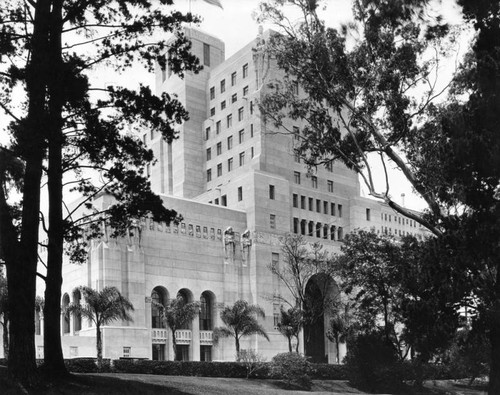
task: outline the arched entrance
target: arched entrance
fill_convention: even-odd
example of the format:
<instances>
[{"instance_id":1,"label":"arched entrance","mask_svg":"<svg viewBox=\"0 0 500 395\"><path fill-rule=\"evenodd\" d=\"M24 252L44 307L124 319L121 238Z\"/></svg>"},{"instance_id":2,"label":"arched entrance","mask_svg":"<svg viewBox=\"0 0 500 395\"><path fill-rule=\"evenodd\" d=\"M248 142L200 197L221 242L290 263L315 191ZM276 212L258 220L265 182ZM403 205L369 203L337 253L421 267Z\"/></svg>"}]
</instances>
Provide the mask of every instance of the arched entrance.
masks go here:
<instances>
[{"instance_id":1,"label":"arched entrance","mask_svg":"<svg viewBox=\"0 0 500 395\"><path fill-rule=\"evenodd\" d=\"M304 316L305 320L304 327L304 349L306 357L309 357L311 362L320 363L328 363L328 340L325 334L325 328L330 316L330 307L338 296L338 288L334 281L329 275L323 274L318 274L311 277L306 285L304 307Z\"/></svg>"}]
</instances>

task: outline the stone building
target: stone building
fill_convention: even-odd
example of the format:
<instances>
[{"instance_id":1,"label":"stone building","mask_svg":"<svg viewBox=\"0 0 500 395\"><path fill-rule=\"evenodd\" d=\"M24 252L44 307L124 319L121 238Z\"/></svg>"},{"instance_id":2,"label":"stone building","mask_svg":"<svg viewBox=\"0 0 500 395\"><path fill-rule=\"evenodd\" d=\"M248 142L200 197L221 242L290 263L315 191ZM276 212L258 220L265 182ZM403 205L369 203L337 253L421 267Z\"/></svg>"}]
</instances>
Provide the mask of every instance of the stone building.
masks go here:
<instances>
[{"instance_id":1,"label":"stone building","mask_svg":"<svg viewBox=\"0 0 500 395\"><path fill-rule=\"evenodd\" d=\"M311 175L293 152L295 136L276 133L271 123L265 123L256 103L266 94L266 82L279 77L279 72L261 49L269 33L260 33L256 39L226 60L223 41L197 30L187 29L195 52L205 68L198 74L188 73L183 81L166 70L156 70L157 92L176 93L189 112L191 118L180 127L179 138L169 145L153 132L144 132L143 140L154 152L158 161L147 170L154 190L162 196L166 206L175 210L185 218L180 225L156 223L146 218L134 227L127 238L113 239L106 236L92 243L87 262L83 266L65 264L62 306L82 299L76 287L84 285L97 289L114 285L134 304L133 322L110 325L103 328L103 354L105 358L127 357L157 359L173 359L171 332L160 319L154 302L162 303L179 295L189 301L199 301L201 307L197 318L187 327L177 332L179 352L184 360L235 360L234 340L223 340L216 348L213 344L212 329L221 325L219 311L241 298L265 308L266 317L262 322L270 338L252 337L244 339L242 348L256 350L269 360L275 353L288 351L287 340L275 329L279 318L279 302L273 296L279 294L286 298L288 293L268 268L270 263L283 261L280 237L287 233L301 234L310 242L320 241L328 251L338 251L344 235L358 227L394 234L423 232L417 225L394 213L390 208L375 201L361 197L358 176L338 162ZM95 328L75 317L62 317L63 351L66 357L95 356ZM336 361L336 346L326 339L324 327L327 316L299 342L301 351L317 360ZM39 356L43 355L40 319L37 326L37 344ZM94 201L96 206L106 207L111 203L105 195ZM288 120L288 127L300 133L301 123ZM330 289L336 287L333 278Z\"/></svg>"}]
</instances>

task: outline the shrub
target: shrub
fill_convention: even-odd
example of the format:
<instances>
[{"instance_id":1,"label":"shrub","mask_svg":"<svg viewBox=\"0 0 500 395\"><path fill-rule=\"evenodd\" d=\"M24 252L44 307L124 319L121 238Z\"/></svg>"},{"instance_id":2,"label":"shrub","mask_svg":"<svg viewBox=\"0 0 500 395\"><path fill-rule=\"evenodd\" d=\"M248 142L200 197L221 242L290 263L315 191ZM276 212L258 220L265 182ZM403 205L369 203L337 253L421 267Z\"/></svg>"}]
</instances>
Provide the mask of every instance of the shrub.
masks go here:
<instances>
[{"instance_id":1,"label":"shrub","mask_svg":"<svg viewBox=\"0 0 500 395\"><path fill-rule=\"evenodd\" d=\"M65 359L65 365L68 371L76 373L96 373L100 372L103 373L111 371L111 363L110 359L102 359L102 367L99 371L96 358L88 357L90 358L81 358Z\"/></svg>"},{"instance_id":2,"label":"shrub","mask_svg":"<svg viewBox=\"0 0 500 395\"><path fill-rule=\"evenodd\" d=\"M381 333L377 332L358 335L351 343L345 361L347 375L350 382L355 387L372 392L398 390L402 388L405 377L404 366L400 361L396 352L391 345L386 343Z\"/></svg>"},{"instance_id":3,"label":"shrub","mask_svg":"<svg viewBox=\"0 0 500 395\"><path fill-rule=\"evenodd\" d=\"M310 375L314 372L311 365L306 358L297 353L281 353L273 357L271 365L271 376L283 380L289 389L294 387L298 389L310 390L312 383Z\"/></svg>"},{"instance_id":4,"label":"shrub","mask_svg":"<svg viewBox=\"0 0 500 395\"><path fill-rule=\"evenodd\" d=\"M347 380L347 374L346 367L343 365L332 364L318 363L310 363L313 370L310 376L314 379L327 380Z\"/></svg>"},{"instance_id":5,"label":"shrub","mask_svg":"<svg viewBox=\"0 0 500 395\"><path fill-rule=\"evenodd\" d=\"M255 377L260 377L259 373L263 373L263 372L267 373L268 369L265 369L266 365L265 364L265 358L260 354L253 349L246 350L241 350L239 356L240 361L246 368L247 373L246 378Z\"/></svg>"}]
</instances>

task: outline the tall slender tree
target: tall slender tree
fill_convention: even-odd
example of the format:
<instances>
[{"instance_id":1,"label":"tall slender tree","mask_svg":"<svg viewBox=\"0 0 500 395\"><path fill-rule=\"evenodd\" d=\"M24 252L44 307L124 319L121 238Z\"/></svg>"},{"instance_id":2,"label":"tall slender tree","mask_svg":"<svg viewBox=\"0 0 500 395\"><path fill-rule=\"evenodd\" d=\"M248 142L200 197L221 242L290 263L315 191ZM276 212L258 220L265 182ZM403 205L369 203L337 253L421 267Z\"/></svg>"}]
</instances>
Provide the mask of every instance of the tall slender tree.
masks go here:
<instances>
[{"instance_id":1,"label":"tall slender tree","mask_svg":"<svg viewBox=\"0 0 500 395\"><path fill-rule=\"evenodd\" d=\"M63 313L77 315L87 319L95 324L96 332L96 342L97 360L98 368L102 369L102 327L116 321L133 321L130 312L134 311L134 307L130 301L120 293L116 287L105 287L100 292L89 287L80 287L85 303L73 303L69 304Z\"/></svg>"},{"instance_id":2,"label":"tall slender tree","mask_svg":"<svg viewBox=\"0 0 500 395\"><path fill-rule=\"evenodd\" d=\"M180 356L178 352L177 343L176 331L187 327L194 319L198 311L199 307L197 303L193 302L187 302L184 297L180 296L167 302L166 306L160 305L161 314L162 318L171 330L172 336L172 343L174 356L174 360L180 360Z\"/></svg>"},{"instance_id":3,"label":"tall slender tree","mask_svg":"<svg viewBox=\"0 0 500 395\"><path fill-rule=\"evenodd\" d=\"M233 337L235 341L236 355L237 362L240 358L240 342L241 338L253 335L259 335L265 337L269 342L269 338L264 328L258 322L257 317L265 318L265 313L263 309L257 305L252 305L243 300L238 300L231 306L226 306L220 314L221 319L225 326L214 328L213 334L215 344L217 344L221 338L229 337Z\"/></svg>"},{"instance_id":4,"label":"tall slender tree","mask_svg":"<svg viewBox=\"0 0 500 395\"><path fill-rule=\"evenodd\" d=\"M12 298L9 307L11 315L11 353L9 372L24 383L36 380L33 319L37 268L41 178L46 177L49 207L48 217L41 222L48 235L46 273L37 273L46 281L45 342L45 364L48 371L58 375L65 372L60 341L60 324L61 272L64 240L82 239L83 229L106 219L119 233L128 225L119 219L129 220L151 212L157 220L170 221L176 213L163 207L160 199L151 192L142 170L153 156L141 143L137 132L143 127L160 134L169 142L175 137L175 124L187 120L187 115L178 101L166 94L156 98L146 86L135 90L112 87L93 86L89 74L101 66L114 71L122 71L139 60L151 71L156 63L182 76L185 70L199 71L197 59L189 53L190 43L182 31L182 24L197 21L191 15L169 10L173 0L163 0L158 4L148 0L105 0L96 2L73 0L12 0L0 9L0 81L2 88L0 95L0 107L13 120L9 128L12 143L8 153L24 162L22 210L18 221L7 197L5 187L0 190L0 240L8 270L8 284ZM80 207L87 207L90 213L73 224L74 212L65 210L62 199L64 190L74 186L87 197ZM112 193L117 203L103 212L91 212L91 199L101 192ZM98 169L104 181L100 186L93 183L94 178L84 171L88 168ZM13 90L24 92L24 104L17 107L15 101L10 100ZM2 187L8 182L8 174L3 167L0 172ZM63 177L68 172L76 172L78 184Z\"/></svg>"}]
</instances>

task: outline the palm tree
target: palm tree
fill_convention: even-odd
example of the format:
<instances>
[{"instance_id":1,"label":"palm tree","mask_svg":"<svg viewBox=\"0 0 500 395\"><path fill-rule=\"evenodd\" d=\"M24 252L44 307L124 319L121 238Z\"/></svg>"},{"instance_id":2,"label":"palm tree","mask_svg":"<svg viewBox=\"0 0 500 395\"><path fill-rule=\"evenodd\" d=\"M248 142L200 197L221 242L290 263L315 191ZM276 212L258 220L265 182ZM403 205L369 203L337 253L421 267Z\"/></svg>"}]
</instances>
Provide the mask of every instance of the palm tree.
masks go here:
<instances>
[{"instance_id":1,"label":"palm tree","mask_svg":"<svg viewBox=\"0 0 500 395\"><path fill-rule=\"evenodd\" d=\"M230 337L234 337L235 341L237 362L240 360L240 339L245 336L250 336L255 334L263 336L269 341L269 338L263 327L258 323L257 318L259 316L264 318L265 314L263 309L257 305L251 305L247 302L243 300L238 300L231 306L225 307L220 316L226 327L221 327L215 328L213 332L214 344L217 344L220 338Z\"/></svg>"},{"instance_id":2,"label":"palm tree","mask_svg":"<svg viewBox=\"0 0 500 395\"><path fill-rule=\"evenodd\" d=\"M292 343L291 341L294 336L297 339L296 350L295 350L298 354L299 342L299 332L302 327L303 323L303 312L299 308L295 307L291 308L286 311L281 306L281 317L280 321L277 326L279 332L288 339L289 352L292 352Z\"/></svg>"},{"instance_id":3,"label":"palm tree","mask_svg":"<svg viewBox=\"0 0 500 395\"><path fill-rule=\"evenodd\" d=\"M346 341L349 335L352 330L352 324L351 326L352 319L350 311L350 306L347 302L343 308L344 312L340 307L335 311L329 321L329 326L327 330L326 335L328 339L336 344L336 354L337 364L340 364L339 344Z\"/></svg>"},{"instance_id":4,"label":"palm tree","mask_svg":"<svg viewBox=\"0 0 500 395\"><path fill-rule=\"evenodd\" d=\"M194 318L197 312L198 304L193 302L189 303L179 294L177 298L169 301L166 306L161 305L157 306L161 309L162 319L166 322L172 333L172 340L174 356L174 360L178 360L180 359L177 352L177 348L176 333L177 329L185 328Z\"/></svg>"},{"instance_id":5,"label":"palm tree","mask_svg":"<svg viewBox=\"0 0 500 395\"><path fill-rule=\"evenodd\" d=\"M99 369L102 367L102 341L101 326L109 324L114 321L123 320L128 322L133 321L130 312L135 310L132 304L127 298L122 295L116 287L105 287L100 292L85 286L79 288L85 300L85 304L79 304L71 303L66 309L66 314L80 315L95 323L96 329L96 337L97 361Z\"/></svg>"}]
</instances>

